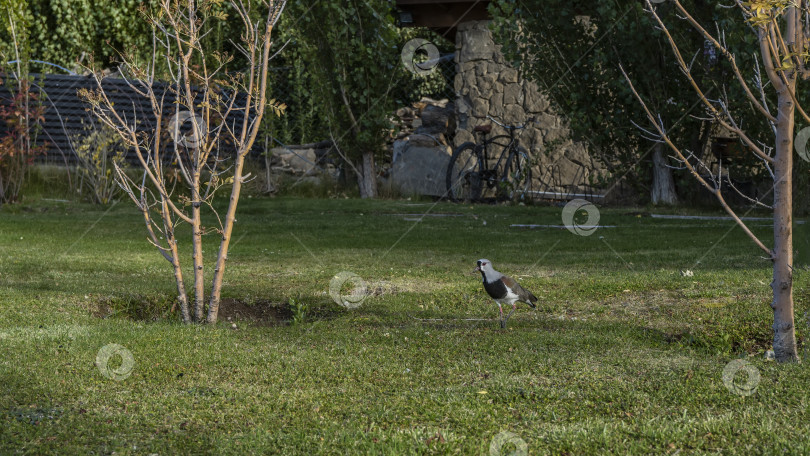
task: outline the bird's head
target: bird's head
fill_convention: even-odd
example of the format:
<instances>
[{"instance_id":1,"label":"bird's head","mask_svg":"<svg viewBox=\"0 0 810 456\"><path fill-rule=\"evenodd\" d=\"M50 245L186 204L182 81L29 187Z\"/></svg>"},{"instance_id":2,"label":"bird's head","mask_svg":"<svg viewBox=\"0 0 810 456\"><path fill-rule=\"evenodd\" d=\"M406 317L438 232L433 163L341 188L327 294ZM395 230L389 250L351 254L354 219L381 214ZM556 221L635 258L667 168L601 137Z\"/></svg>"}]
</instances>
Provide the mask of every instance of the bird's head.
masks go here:
<instances>
[{"instance_id":1,"label":"bird's head","mask_svg":"<svg viewBox=\"0 0 810 456\"><path fill-rule=\"evenodd\" d=\"M473 272L480 272L485 275L486 275L486 273L493 270L490 261L486 259L481 259L477 261L477 266Z\"/></svg>"}]
</instances>

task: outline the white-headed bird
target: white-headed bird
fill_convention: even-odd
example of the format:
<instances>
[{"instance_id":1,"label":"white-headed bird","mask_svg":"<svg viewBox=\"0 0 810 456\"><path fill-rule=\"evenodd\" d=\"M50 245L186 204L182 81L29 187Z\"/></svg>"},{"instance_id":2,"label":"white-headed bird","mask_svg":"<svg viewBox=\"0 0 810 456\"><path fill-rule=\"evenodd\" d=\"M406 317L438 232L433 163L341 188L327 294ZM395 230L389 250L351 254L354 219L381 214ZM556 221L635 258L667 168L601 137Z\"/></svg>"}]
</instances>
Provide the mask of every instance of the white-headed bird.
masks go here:
<instances>
[{"instance_id":1,"label":"white-headed bird","mask_svg":"<svg viewBox=\"0 0 810 456\"><path fill-rule=\"evenodd\" d=\"M498 305L501 319L501 327L505 328L508 319L516 309L516 304L518 301L526 303L533 308L536 308L535 302L538 300L532 293L524 288L512 278L504 275L494 269L490 261L486 259L479 259L475 270L481 273L485 290L495 301ZM502 304L512 305L513 309L504 319L502 307Z\"/></svg>"}]
</instances>

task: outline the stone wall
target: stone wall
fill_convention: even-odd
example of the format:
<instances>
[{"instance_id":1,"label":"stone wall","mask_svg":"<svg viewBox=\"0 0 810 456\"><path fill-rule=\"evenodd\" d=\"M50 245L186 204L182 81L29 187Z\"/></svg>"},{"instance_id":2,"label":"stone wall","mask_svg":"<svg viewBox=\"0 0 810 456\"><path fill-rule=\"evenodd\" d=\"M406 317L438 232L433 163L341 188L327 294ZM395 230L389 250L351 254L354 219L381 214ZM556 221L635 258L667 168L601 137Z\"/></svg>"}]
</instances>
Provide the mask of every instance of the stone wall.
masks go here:
<instances>
[{"instance_id":1,"label":"stone wall","mask_svg":"<svg viewBox=\"0 0 810 456\"><path fill-rule=\"evenodd\" d=\"M455 81L457 124L454 145L457 146L467 141L475 141L473 127L483 124L493 124L492 134L507 134L505 130L485 117L491 116L506 124L519 125L534 116L538 122L528 126L519 136L520 144L529 151L537 166L533 167L534 190L566 193L583 191L595 174L603 173L603 167L591 157L583 144L571 141L569 131L560 117L551 112L548 100L539 90L535 83L520 78L517 70L506 63L488 28L489 21L471 21L459 25L456 40L456 60L458 70Z\"/></svg>"}]
</instances>

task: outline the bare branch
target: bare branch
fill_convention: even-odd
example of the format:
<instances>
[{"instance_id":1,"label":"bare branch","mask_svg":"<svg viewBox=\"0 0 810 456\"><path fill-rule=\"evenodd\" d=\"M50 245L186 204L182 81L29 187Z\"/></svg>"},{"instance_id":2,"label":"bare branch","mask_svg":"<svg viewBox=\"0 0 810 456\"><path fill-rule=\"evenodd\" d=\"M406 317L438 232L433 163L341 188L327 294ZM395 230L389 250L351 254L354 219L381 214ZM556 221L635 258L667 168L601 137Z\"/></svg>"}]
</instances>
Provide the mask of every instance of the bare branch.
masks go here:
<instances>
[{"instance_id":1,"label":"bare branch","mask_svg":"<svg viewBox=\"0 0 810 456\"><path fill-rule=\"evenodd\" d=\"M680 68L697 94L699 98L705 105L716 121L728 129L735 132L755 154L766 160L774 161L773 159L764 154L752 140L747 136L745 132L723 120L723 116L708 99L705 94L692 76L683 58L679 48L669 31L652 6L649 0L647 0L648 9L653 16L669 42Z\"/></svg>"},{"instance_id":2,"label":"bare branch","mask_svg":"<svg viewBox=\"0 0 810 456\"><path fill-rule=\"evenodd\" d=\"M736 187L731 179L727 179L730 188L732 188L738 195L747 200L753 204L767 209L773 210L772 206L762 203L760 200L752 198L746 195L742 192Z\"/></svg>"},{"instance_id":3,"label":"bare branch","mask_svg":"<svg viewBox=\"0 0 810 456\"><path fill-rule=\"evenodd\" d=\"M765 105L761 104L753 94L743 76L737 64L735 55L729 51L726 47L719 42L701 25L689 13L678 0L675 1L676 6L683 16L697 31L703 35L706 40L710 41L715 48L728 60L736 77L749 99L759 111L765 115L770 121L776 121L775 117L771 115L769 111Z\"/></svg>"},{"instance_id":4,"label":"bare branch","mask_svg":"<svg viewBox=\"0 0 810 456\"><path fill-rule=\"evenodd\" d=\"M709 184L697 171L686 158L678 147L669 138L662 126L659 125L655 117L649 109L643 99L638 93L629 77L626 73L623 67L619 66L632 92L636 98L641 104L649 120L654 126L663 140L675 153L684 164L693 176L708 190L713 194L724 209L754 242L759 247L768 254L769 258L773 258L773 253L771 249L767 248L764 244L748 227L737 215L729 205L727 204L718 188Z\"/></svg>"}]
</instances>

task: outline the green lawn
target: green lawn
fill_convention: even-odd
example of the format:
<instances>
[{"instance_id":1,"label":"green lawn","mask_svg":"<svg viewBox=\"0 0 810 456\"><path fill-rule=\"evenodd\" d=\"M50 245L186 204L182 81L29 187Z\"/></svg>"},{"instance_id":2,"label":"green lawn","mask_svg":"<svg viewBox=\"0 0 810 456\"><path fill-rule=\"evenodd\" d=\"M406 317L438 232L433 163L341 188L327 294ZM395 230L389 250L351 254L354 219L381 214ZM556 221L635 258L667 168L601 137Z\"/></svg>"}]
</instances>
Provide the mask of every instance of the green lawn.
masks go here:
<instances>
[{"instance_id":1,"label":"green lawn","mask_svg":"<svg viewBox=\"0 0 810 456\"><path fill-rule=\"evenodd\" d=\"M762 356L770 348L769 263L731 222L655 219L624 209L601 209L601 224L612 226L585 238L560 228L516 229L511 224L561 225L561 207L475 206L425 202L253 198L241 202L223 293L230 307L261 319L234 323L225 317L216 327L184 326L168 315L174 289L170 267L147 242L141 218L127 201L110 208L44 201L27 206L7 206L0 215L0 454L507 454L514 446L489 451L508 431L526 443L529 454L810 454L810 372L806 365L777 365ZM499 328L496 308L471 270L482 256L491 260L497 269L517 278L541 299L537 310L521 305L505 331ZM341 271L356 273L366 281L370 295L353 311L337 305L328 294L330 280ZM722 380L724 366L742 356L761 374L757 391L750 397L732 393ZM101 348L113 343L128 349L134 362L130 375L119 381L103 376L95 361ZM807 269L796 269L796 291L798 336L805 341L810 280ZM306 321L291 325L287 303L291 298L307 307ZM754 221L754 230L768 240L771 227ZM217 247L214 235L204 249L210 260ZM109 366L115 369L122 358L113 356Z\"/></svg>"}]
</instances>

